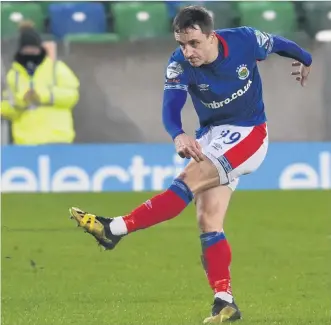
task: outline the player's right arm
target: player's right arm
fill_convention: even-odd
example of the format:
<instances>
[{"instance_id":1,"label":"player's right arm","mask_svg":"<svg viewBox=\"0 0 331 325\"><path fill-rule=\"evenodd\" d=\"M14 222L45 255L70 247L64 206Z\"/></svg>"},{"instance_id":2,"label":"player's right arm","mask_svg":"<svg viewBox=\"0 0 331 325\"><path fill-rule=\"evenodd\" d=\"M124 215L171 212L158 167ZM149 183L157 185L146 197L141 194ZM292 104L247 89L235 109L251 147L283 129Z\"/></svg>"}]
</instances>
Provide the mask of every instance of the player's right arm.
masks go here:
<instances>
[{"instance_id":1,"label":"player's right arm","mask_svg":"<svg viewBox=\"0 0 331 325\"><path fill-rule=\"evenodd\" d=\"M186 134L185 133L182 127L181 116L181 112L185 104L187 97L187 93L189 82L188 73L184 69L181 63L171 58L168 64L165 79L163 100L162 119L165 128L174 141L177 153L183 158L192 158L199 162L199 161L203 160L203 157L199 143L194 139Z\"/></svg>"}]
</instances>

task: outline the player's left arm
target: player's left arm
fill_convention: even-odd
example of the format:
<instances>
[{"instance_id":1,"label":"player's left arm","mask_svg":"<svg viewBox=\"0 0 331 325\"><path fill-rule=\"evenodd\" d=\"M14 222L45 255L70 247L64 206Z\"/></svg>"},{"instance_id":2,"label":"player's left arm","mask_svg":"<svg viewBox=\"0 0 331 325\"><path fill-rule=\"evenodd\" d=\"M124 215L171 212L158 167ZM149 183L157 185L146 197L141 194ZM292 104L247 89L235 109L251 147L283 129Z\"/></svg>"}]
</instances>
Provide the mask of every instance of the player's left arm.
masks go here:
<instances>
[{"instance_id":1,"label":"player's left arm","mask_svg":"<svg viewBox=\"0 0 331 325\"><path fill-rule=\"evenodd\" d=\"M296 61L291 65L294 67L299 67L299 70L292 72L292 76L293 75L297 76L296 80L300 81L302 86L305 86L308 76L310 72L312 61L312 57L310 53L304 49L294 42L281 36L271 34L267 33L251 28L249 28L251 32L255 36L253 42L255 42L255 55L257 60L263 60L267 58L269 54L275 53L281 56L294 59Z\"/></svg>"}]
</instances>

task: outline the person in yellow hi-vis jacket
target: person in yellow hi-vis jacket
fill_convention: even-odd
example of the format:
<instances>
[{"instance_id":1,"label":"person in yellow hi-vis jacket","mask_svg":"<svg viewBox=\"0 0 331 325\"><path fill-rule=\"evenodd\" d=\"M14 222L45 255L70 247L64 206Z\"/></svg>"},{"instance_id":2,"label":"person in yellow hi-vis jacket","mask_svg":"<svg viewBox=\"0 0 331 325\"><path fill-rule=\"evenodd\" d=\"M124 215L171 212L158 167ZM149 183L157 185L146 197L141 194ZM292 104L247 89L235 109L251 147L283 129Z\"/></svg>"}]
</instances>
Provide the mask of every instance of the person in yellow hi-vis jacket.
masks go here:
<instances>
[{"instance_id":1,"label":"person in yellow hi-vis jacket","mask_svg":"<svg viewBox=\"0 0 331 325\"><path fill-rule=\"evenodd\" d=\"M74 125L72 112L79 99L79 81L74 73L64 62L50 59L43 47L41 39L39 35L35 30L30 22L25 22L20 26L19 47L11 67L7 74L6 79L7 86L5 90L2 94L1 107L1 113L2 117L10 120L12 125L12 136L14 144L25 145L33 145L53 143L72 143L75 137Z\"/></svg>"}]
</instances>

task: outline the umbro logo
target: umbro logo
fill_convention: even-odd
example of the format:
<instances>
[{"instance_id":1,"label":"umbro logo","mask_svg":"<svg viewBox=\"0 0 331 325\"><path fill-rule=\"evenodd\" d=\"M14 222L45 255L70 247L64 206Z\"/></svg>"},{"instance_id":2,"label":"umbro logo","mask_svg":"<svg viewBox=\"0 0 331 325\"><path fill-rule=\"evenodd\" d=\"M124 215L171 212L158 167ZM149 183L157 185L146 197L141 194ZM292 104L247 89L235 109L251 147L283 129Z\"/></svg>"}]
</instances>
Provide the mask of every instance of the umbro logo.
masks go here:
<instances>
[{"instance_id":1,"label":"umbro logo","mask_svg":"<svg viewBox=\"0 0 331 325\"><path fill-rule=\"evenodd\" d=\"M209 85L207 84L199 84L201 85L197 85L200 91L208 91L209 89Z\"/></svg>"}]
</instances>

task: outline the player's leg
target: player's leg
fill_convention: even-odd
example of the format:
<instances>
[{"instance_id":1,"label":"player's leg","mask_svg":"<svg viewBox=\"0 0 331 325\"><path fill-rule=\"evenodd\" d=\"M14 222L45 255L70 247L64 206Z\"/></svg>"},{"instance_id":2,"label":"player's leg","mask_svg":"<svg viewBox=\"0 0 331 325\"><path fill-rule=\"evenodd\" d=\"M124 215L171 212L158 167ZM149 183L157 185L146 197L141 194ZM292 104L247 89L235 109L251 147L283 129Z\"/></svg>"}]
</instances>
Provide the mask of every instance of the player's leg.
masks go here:
<instances>
[{"instance_id":1,"label":"player's leg","mask_svg":"<svg viewBox=\"0 0 331 325\"><path fill-rule=\"evenodd\" d=\"M113 249L122 237L127 234L141 229L147 228L175 217L181 213L192 200L195 195L200 192L216 186L220 185L220 180L218 170L206 156L204 161L198 163L192 160L186 167L182 173L176 178L168 189L162 193L155 196L142 204L126 216L114 218L106 218L87 213L77 208L70 208L71 218L74 218L86 231L94 236L101 245L108 249Z\"/></svg>"},{"instance_id":2,"label":"player's leg","mask_svg":"<svg viewBox=\"0 0 331 325\"><path fill-rule=\"evenodd\" d=\"M201 233L200 237L202 249L202 255L201 259L210 286L214 293L214 301L211 316L205 319L205 323L219 323L227 321L233 321L241 318L240 311L235 303L232 295L230 269L231 257L231 249L224 232L224 221L229 203L233 192L237 183L236 179L228 186L219 186L200 193L196 195L196 203L198 223Z\"/></svg>"},{"instance_id":3,"label":"player's leg","mask_svg":"<svg viewBox=\"0 0 331 325\"><path fill-rule=\"evenodd\" d=\"M250 173L256 170L264 160L267 150L267 143L268 145L266 126L262 125L255 127L222 126L213 128L212 140L208 146L204 149L204 153L213 161L219 172L220 179L227 177L230 185L217 187L196 195L198 218L201 230L202 230L201 239L203 251L203 260L206 273L209 283L214 292L215 296L211 317L205 318L205 323L217 323L236 320L241 318L241 314L233 299L231 287L230 267L231 259L231 249L223 230L224 219L231 196L232 192L236 187L239 176Z\"/></svg>"}]
</instances>

